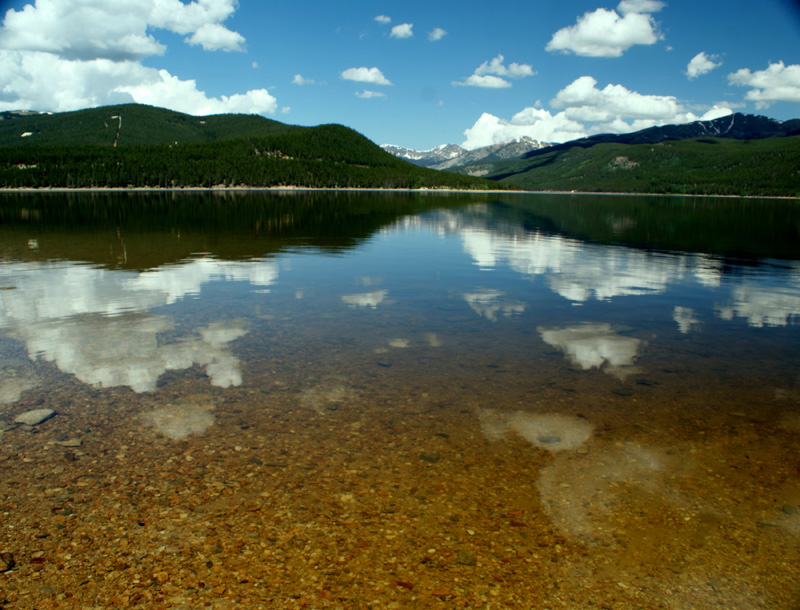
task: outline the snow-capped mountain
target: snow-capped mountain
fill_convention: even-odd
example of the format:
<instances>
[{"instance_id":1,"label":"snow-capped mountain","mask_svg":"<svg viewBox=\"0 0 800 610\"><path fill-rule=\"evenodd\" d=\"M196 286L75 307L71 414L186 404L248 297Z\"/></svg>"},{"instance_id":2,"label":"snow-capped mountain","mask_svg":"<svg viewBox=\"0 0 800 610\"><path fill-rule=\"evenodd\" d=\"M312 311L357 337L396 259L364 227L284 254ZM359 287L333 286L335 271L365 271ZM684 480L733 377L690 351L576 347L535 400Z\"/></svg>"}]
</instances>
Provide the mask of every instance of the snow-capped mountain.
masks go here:
<instances>
[{"instance_id":1,"label":"snow-capped mountain","mask_svg":"<svg viewBox=\"0 0 800 610\"><path fill-rule=\"evenodd\" d=\"M467 152L467 150L458 145L450 144L440 145L428 150L420 151L390 144L384 144L380 147L390 153L396 156L423 167L429 167L437 164L457 157Z\"/></svg>"},{"instance_id":2,"label":"snow-capped mountain","mask_svg":"<svg viewBox=\"0 0 800 610\"><path fill-rule=\"evenodd\" d=\"M386 144L381 145L382 149L396 156L421 166L441 170L481 161L493 162L521 156L531 151L550 146L550 144L540 142L524 136L508 141L472 150L468 150L458 145L450 144L441 145L425 151L419 151L398 146Z\"/></svg>"}]
</instances>

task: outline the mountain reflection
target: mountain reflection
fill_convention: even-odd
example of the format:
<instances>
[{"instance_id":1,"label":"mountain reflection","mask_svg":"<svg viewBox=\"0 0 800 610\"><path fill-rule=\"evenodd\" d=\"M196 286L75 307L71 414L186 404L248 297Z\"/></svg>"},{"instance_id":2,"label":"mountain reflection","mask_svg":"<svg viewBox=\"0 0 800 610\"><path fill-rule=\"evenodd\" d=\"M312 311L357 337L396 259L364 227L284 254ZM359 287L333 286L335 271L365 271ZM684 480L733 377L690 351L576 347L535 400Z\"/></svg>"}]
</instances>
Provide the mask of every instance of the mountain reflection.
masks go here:
<instances>
[{"instance_id":1,"label":"mountain reflection","mask_svg":"<svg viewBox=\"0 0 800 610\"><path fill-rule=\"evenodd\" d=\"M568 300L581 304L590 300L607 301L619 297L662 294L677 286L694 285L710 289L730 286L730 298L715 307L715 314L722 320L746 319L752 327L781 326L798 323L800 315L800 262L785 263L767 278L755 273L726 276L723 261L701 254L655 253L627 247L591 244L557 235L524 232L487 226L485 222L475 221L468 227L463 222L455 228L452 218L438 222L438 230L451 229L460 236L464 250L483 271L507 267L528 277L544 276L550 290ZM686 317L681 309L675 314L682 333L699 322L692 317ZM477 303L487 300L491 295L472 297Z\"/></svg>"},{"instance_id":2,"label":"mountain reflection","mask_svg":"<svg viewBox=\"0 0 800 610\"><path fill-rule=\"evenodd\" d=\"M800 323L800 262L737 259L701 251L654 251L626 234L656 222L639 217L645 203L625 199L620 205L634 207L623 216L637 222L612 222L611 236L625 243L609 243L604 233L615 216L603 213L592 229L577 228L573 204L583 209L594 200L516 195L493 201L489 195L436 196L340 195L304 197L244 197L221 201L180 196L171 203L162 195L133 201L141 207L126 208L123 199L20 197L0 209L0 330L24 344L31 359L43 358L88 384L129 387L138 392L153 391L164 372L202 366L213 385L224 387L242 384L241 366L230 345L251 330L251 323L218 313L191 324L177 323L179 306L198 298L214 283L242 283L252 295L268 292L281 280L298 277L290 261L295 256L315 264L301 266L305 275L290 290L294 302L291 311L313 312L316 317L341 315L320 310L326 295L334 295L340 310L375 310L376 321L391 302L392 313L434 317L441 310L447 326L463 321L443 299L455 299L492 324L495 333L521 320L537 330L540 338L582 369L597 368L622 378L633 370L644 343L598 317L561 322L563 300L619 319L640 321L639 302L658 305L653 316L680 335L707 333L713 319L759 327L782 327ZM38 381L20 376L2 382L0 402L12 401ZM443 333L426 333L430 346L441 346ZM389 337L389 347L409 347L409 339ZM764 243L736 247L747 252L764 251ZM784 255L794 247L784 239L780 250ZM362 291L351 293L353 276ZM557 232L560 225L573 227L569 233ZM691 219L681 218L678 226L689 226ZM139 217L142 205L152 214ZM662 232L657 243L669 242Z\"/></svg>"}]
</instances>

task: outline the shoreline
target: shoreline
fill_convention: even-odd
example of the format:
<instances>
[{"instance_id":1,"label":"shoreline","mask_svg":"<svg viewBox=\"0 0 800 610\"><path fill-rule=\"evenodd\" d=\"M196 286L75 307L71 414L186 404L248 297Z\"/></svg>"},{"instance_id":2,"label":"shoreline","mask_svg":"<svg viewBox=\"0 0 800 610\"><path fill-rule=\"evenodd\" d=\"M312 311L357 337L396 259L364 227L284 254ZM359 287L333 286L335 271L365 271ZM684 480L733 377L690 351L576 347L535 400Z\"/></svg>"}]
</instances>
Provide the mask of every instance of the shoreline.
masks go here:
<instances>
[{"instance_id":1,"label":"shoreline","mask_svg":"<svg viewBox=\"0 0 800 610\"><path fill-rule=\"evenodd\" d=\"M510 190L496 189L463 189L427 187L417 188L346 187L317 187L283 186L258 187L253 186L215 186L211 187L43 187L39 188L29 187L0 187L0 193L39 193L43 192L58 193L83 192L87 193L158 192L214 192L218 193L237 192L380 192L449 194L453 193L486 194L561 195L635 196L652 197L687 197L710 198L794 200L800 202L800 197L784 195L742 195L686 193L646 193L587 191Z\"/></svg>"}]
</instances>

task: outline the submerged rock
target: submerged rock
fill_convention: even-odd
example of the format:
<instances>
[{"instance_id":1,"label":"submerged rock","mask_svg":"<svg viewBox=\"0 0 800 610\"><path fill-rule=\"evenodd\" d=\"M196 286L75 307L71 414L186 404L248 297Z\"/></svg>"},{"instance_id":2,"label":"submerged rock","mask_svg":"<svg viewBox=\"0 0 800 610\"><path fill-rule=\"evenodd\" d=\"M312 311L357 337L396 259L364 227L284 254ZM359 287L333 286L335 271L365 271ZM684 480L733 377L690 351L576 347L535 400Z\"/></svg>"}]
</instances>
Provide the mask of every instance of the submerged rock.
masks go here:
<instances>
[{"instance_id":1,"label":"submerged rock","mask_svg":"<svg viewBox=\"0 0 800 610\"><path fill-rule=\"evenodd\" d=\"M506 433L512 432L519 435L538 448L551 452L556 452L564 450L576 450L589 440L595 427L591 423L581 418L552 413L537 414L520 411L512 412L503 412L491 410L482 410L480 414L482 430L489 440L502 440Z\"/></svg>"},{"instance_id":2,"label":"submerged rock","mask_svg":"<svg viewBox=\"0 0 800 610\"><path fill-rule=\"evenodd\" d=\"M14 422L20 424L31 426L35 426L40 424L55 416L57 414L53 409L37 409L23 413L15 417Z\"/></svg>"},{"instance_id":3,"label":"submerged rock","mask_svg":"<svg viewBox=\"0 0 800 610\"><path fill-rule=\"evenodd\" d=\"M142 419L145 423L154 428L160 433L174 440L182 440L191 435L201 435L216 421L213 411L215 405L212 401L204 397L195 397L186 399L178 403L167 406L142 414Z\"/></svg>"}]
</instances>

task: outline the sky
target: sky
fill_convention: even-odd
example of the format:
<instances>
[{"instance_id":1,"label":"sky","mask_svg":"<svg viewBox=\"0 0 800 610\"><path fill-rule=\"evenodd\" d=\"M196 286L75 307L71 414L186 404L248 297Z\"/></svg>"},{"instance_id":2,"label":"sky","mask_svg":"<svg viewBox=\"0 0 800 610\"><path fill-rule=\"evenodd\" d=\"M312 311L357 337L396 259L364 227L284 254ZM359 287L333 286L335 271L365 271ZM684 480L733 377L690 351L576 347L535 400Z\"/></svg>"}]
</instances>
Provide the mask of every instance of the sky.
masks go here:
<instances>
[{"instance_id":1,"label":"sky","mask_svg":"<svg viewBox=\"0 0 800 610\"><path fill-rule=\"evenodd\" d=\"M544 142L562 142L598 133L626 133L651 126L711 119L738 111L783 120L800 117L800 3L796 0L693 0L587 0L478 2L471 0L290 0L282 2L263 0L0 0L0 110L68 111L133 101L192 114L248 113L296 125L338 123L353 128L378 144L388 143L423 150L451 142L471 149L525 136Z\"/></svg>"}]
</instances>

